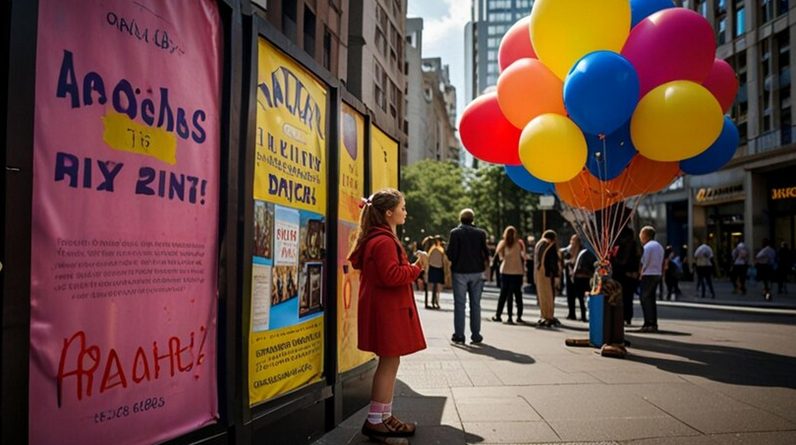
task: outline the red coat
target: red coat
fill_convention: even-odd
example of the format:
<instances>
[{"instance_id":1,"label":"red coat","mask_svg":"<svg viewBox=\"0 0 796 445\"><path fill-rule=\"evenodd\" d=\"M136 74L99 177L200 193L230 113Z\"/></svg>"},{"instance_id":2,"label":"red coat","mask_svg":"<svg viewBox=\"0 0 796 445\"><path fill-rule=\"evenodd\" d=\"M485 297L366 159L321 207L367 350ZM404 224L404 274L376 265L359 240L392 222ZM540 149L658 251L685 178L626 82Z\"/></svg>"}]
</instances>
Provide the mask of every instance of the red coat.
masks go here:
<instances>
[{"instance_id":1,"label":"red coat","mask_svg":"<svg viewBox=\"0 0 796 445\"><path fill-rule=\"evenodd\" d=\"M349 257L354 268L361 270L360 280L358 314L358 346L360 350L373 352L378 355L389 357L406 355L427 348L415 303L412 284L421 273L421 269L409 263L404 250L391 230L385 227L377 227L372 229L363 242Z\"/></svg>"}]
</instances>

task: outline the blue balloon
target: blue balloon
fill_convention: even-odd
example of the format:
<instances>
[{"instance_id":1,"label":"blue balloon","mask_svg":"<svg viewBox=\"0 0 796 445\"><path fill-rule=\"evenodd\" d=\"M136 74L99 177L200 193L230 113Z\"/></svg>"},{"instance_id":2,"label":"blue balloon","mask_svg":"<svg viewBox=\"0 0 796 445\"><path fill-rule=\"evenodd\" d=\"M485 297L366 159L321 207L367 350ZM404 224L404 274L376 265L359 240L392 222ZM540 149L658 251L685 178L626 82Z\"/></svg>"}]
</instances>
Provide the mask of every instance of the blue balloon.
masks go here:
<instances>
[{"instance_id":1,"label":"blue balloon","mask_svg":"<svg viewBox=\"0 0 796 445\"><path fill-rule=\"evenodd\" d=\"M675 7L673 1L669 0L630 0L632 19L631 28L647 17L659 11L666 9Z\"/></svg>"},{"instance_id":2,"label":"blue balloon","mask_svg":"<svg viewBox=\"0 0 796 445\"><path fill-rule=\"evenodd\" d=\"M738 146L740 138L738 129L729 117L725 116L723 129L716 141L706 150L700 154L694 157L680 161L679 165L681 170L686 174L699 175L707 174L715 171L721 168L731 160Z\"/></svg>"},{"instance_id":3,"label":"blue balloon","mask_svg":"<svg viewBox=\"0 0 796 445\"><path fill-rule=\"evenodd\" d=\"M602 137L591 134L584 134L588 147L588 153L586 165L591 174L601 180L606 181L612 180L621 174L635 155L637 151L631 139L630 128L630 120L612 133Z\"/></svg>"},{"instance_id":4,"label":"blue balloon","mask_svg":"<svg viewBox=\"0 0 796 445\"><path fill-rule=\"evenodd\" d=\"M514 183L521 188L527 191L539 194L551 194L555 192L555 187L553 183L540 180L529 173L523 165L515 166L506 165L504 167L507 174Z\"/></svg>"},{"instance_id":5,"label":"blue balloon","mask_svg":"<svg viewBox=\"0 0 796 445\"><path fill-rule=\"evenodd\" d=\"M584 133L597 134L610 134L631 118L639 99L640 86L637 72L631 63L621 55L610 51L597 51L586 55L577 62L570 71L564 83L564 102L569 116L581 129Z\"/></svg>"}]
</instances>

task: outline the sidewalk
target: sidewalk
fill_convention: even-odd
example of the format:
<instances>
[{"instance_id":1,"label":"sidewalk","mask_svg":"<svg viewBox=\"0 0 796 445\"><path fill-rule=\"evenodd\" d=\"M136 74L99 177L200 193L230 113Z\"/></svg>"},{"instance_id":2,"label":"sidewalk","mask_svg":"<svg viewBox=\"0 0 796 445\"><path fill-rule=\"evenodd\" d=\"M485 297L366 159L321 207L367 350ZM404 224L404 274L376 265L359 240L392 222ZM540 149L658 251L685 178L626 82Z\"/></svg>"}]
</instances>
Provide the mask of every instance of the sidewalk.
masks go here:
<instances>
[{"instance_id":1,"label":"sidewalk","mask_svg":"<svg viewBox=\"0 0 796 445\"><path fill-rule=\"evenodd\" d=\"M733 285L726 280L712 282L716 295L715 299L710 298L709 288L705 293L706 298L701 298L701 290L697 294L695 281L681 281L678 285L683 294L675 300L675 302L745 307L767 308L774 309L796 309L796 283L789 283L787 289L789 293L778 294L776 283L772 287L772 301L766 301L762 296L763 284L758 282L747 282L747 295L733 294ZM500 293L494 281L493 281L486 283L485 291L491 293ZM637 294L634 301L638 302ZM530 295L525 293L526 298ZM664 284L664 293L666 289Z\"/></svg>"},{"instance_id":2,"label":"sidewalk","mask_svg":"<svg viewBox=\"0 0 796 445\"><path fill-rule=\"evenodd\" d=\"M544 443L571 444L694 445L743 444L796 444L796 317L766 316L763 322L726 316L721 321L666 318L659 335L627 333L632 344L625 360L602 358L592 348L569 348L564 345L565 338L588 338L588 324L563 320L562 298L557 301L556 314L565 324L558 329L538 329L528 325L510 325L486 321L495 311L496 295L489 291L482 300L482 345L452 345L449 341L452 329L452 294L442 293L442 310L423 310L423 295L416 295L429 349L403 358L399 372L393 411L402 419L419 423L417 434L411 441L412 445L517 444ZM367 413L367 406L317 441L316 445L361 444L371 443L358 432ZM533 298L525 297L525 320L534 321L540 315Z\"/></svg>"}]
</instances>

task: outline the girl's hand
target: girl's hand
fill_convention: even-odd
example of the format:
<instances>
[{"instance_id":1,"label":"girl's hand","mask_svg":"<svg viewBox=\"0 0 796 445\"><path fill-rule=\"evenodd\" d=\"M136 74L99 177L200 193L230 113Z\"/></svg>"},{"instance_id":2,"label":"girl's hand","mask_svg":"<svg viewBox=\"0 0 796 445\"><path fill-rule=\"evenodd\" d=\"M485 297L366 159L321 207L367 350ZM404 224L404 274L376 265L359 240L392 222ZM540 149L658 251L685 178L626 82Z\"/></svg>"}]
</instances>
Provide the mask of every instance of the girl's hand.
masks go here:
<instances>
[{"instance_id":1,"label":"girl's hand","mask_svg":"<svg viewBox=\"0 0 796 445\"><path fill-rule=\"evenodd\" d=\"M425 269L427 264L428 264L428 254L423 251L419 250L414 253L417 258L415 265L421 268L421 269Z\"/></svg>"}]
</instances>

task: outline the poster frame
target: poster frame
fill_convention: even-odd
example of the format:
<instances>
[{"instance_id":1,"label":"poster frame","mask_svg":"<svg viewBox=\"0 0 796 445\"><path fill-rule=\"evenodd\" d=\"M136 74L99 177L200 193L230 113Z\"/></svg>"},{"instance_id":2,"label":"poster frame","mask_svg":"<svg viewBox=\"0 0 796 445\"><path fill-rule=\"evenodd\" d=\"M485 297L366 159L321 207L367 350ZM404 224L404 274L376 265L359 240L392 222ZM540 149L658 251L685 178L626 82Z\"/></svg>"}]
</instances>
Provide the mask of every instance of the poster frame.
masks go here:
<instances>
[{"instance_id":1,"label":"poster frame","mask_svg":"<svg viewBox=\"0 0 796 445\"><path fill-rule=\"evenodd\" d=\"M0 59L0 68L7 76L3 75L2 128L6 143L0 157L7 167L0 173L4 186L4 203L0 215L0 260L3 264L0 280L3 298L0 306L3 328L0 340L1 369L14 371L0 373L0 419L0 436L2 443L28 443L30 404L28 393L30 374L31 256L35 95L39 0L13 0L4 3L1 44L5 56ZM219 177L220 181L218 227L218 325L216 341L218 408L219 418L215 423L169 440L167 444L177 445L201 442L205 444L226 444L231 442L228 433L238 417L231 409L235 395L229 382L235 367L235 349L230 347L228 332L234 328L235 297L238 284L227 275L237 267L235 260L236 245L223 241L236 236L236 225L231 223L237 210L236 199L237 189L230 179L239 176L236 146L240 113L233 111L240 100L241 1L232 0L216 0L219 9L223 52L219 67L221 79L220 102ZM13 127L13 132L4 131Z\"/></svg>"},{"instance_id":2,"label":"poster frame","mask_svg":"<svg viewBox=\"0 0 796 445\"><path fill-rule=\"evenodd\" d=\"M330 112L337 99L339 84L336 79L298 46L290 41L260 15L255 14L243 20L250 20L250 26L244 25L244 53L243 88L246 93L243 99L248 118L243 131L245 136L239 145L244 153L240 176L244 181L240 195L239 258L242 262L238 269L241 283L240 336L237 340L240 353L239 358L241 363L238 390L241 395L237 403L242 411L243 423L253 430L259 429L293 413L333 397L332 385L335 377L329 361L329 328L337 328L330 315L330 303L324 309L324 377L321 381L309 384L250 407L248 393L248 354L251 311L250 305L252 272L250 267L245 267L245 261L252 257L252 245L247 241L253 238L253 228L249 222L253 220L255 137L257 125L256 116L258 65L258 41L261 36L271 45L293 59L327 87L327 111L325 156L327 160L327 182L332 177L330 157L336 147L334 141L338 136L338 131L333 124L336 113ZM336 224L332 227L332 202L336 204L327 183L326 229L328 253L331 230L336 230ZM332 294L328 292L337 287L329 273L324 283L328 299ZM334 259L327 254L327 269L335 267ZM320 428L325 430L326 426L324 421Z\"/></svg>"}]
</instances>

